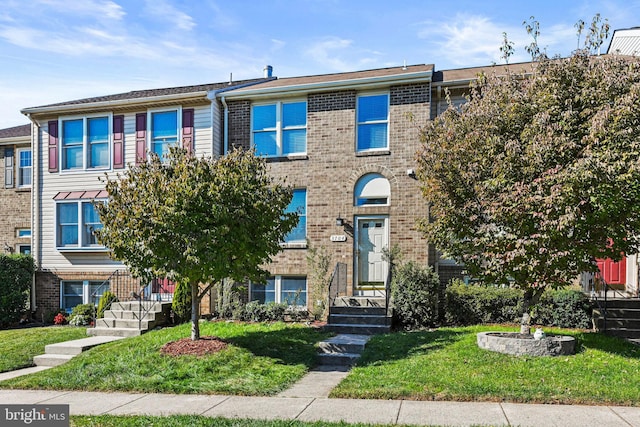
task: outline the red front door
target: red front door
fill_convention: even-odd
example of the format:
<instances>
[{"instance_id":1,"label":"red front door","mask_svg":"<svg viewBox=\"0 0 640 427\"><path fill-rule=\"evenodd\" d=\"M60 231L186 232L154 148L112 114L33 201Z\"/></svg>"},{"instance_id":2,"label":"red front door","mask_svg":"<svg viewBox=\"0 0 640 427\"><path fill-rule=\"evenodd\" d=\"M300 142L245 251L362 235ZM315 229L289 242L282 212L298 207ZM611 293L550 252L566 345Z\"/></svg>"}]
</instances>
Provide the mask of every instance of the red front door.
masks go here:
<instances>
[{"instance_id":1,"label":"red front door","mask_svg":"<svg viewBox=\"0 0 640 427\"><path fill-rule=\"evenodd\" d=\"M596 261L599 269L605 282L610 285L613 284L617 284L626 285L626 258L622 258L622 261L616 262L610 259L597 259Z\"/></svg>"},{"instance_id":2,"label":"red front door","mask_svg":"<svg viewBox=\"0 0 640 427\"><path fill-rule=\"evenodd\" d=\"M172 281L166 278L160 279L153 279L152 284L152 293L156 294L173 294L175 290L175 282Z\"/></svg>"}]
</instances>

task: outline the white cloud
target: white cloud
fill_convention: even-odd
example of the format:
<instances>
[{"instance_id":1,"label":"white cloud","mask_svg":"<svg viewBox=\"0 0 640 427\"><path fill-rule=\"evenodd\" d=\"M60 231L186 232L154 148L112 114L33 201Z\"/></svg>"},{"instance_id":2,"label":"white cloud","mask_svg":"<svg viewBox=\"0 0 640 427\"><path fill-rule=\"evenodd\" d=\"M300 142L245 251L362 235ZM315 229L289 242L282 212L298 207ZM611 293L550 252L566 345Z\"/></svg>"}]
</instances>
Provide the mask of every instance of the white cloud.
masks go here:
<instances>
[{"instance_id":1,"label":"white cloud","mask_svg":"<svg viewBox=\"0 0 640 427\"><path fill-rule=\"evenodd\" d=\"M101 19L106 18L113 20L121 20L126 14L120 5L112 1L90 0L75 1L63 0L40 0L35 3L39 6L43 5L56 10L56 13L72 14L87 15L96 17Z\"/></svg>"},{"instance_id":2,"label":"white cloud","mask_svg":"<svg viewBox=\"0 0 640 427\"><path fill-rule=\"evenodd\" d=\"M510 63L530 61L531 57L525 49L533 40L523 26L506 25L501 23L496 23L487 17L479 15L458 14L450 22L426 22L422 24L424 28L418 32L418 37L427 40L433 57L442 58L436 63L445 63L454 66L462 66L487 65L493 63L504 63L500 50L503 43L503 32L507 33L508 40L514 43L514 53L509 59ZM576 37L574 27L563 24L540 29L541 34L538 40L539 49L551 56L557 54L568 55L575 46Z\"/></svg>"},{"instance_id":3,"label":"white cloud","mask_svg":"<svg viewBox=\"0 0 640 427\"><path fill-rule=\"evenodd\" d=\"M179 10L164 0L146 0L146 9L151 15L163 20L167 21L174 25L181 30L190 31L196 26L196 24L193 18L187 14Z\"/></svg>"}]
</instances>

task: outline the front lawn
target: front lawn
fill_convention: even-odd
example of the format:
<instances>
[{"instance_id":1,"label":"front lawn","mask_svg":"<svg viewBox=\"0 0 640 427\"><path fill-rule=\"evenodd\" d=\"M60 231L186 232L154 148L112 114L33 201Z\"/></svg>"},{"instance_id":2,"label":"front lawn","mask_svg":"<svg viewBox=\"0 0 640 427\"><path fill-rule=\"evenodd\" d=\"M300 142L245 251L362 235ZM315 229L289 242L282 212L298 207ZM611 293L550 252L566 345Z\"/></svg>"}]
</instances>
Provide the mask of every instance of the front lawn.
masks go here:
<instances>
[{"instance_id":1,"label":"front lawn","mask_svg":"<svg viewBox=\"0 0 640 427\"><path fill-rule=\"evenodd\" d=\"M351 398L479 401L501 401L539 403L640 405L640 348L623 340L598 334L576 331L547 329L547 333L572 335L578 339L578 350L575 355L564 357L519 357L478 349L476 342L476 334L483 331L498 330L517 331L517 327L476 326L460 328L442 328L432 331L389 334L375 337L369 342L359 363L332 393L330 397Z\"/></svg>"},{"instance_id":2,"label":"front lawn","mask_svg":"<svg viewBox=\"0 0 640 427\"><path fill-rule=\"evenodd\" d=\"M138 337L121 340L99 346L75 357L64 365L38 373L1 382L0 388L57 389L96 391L119 391L142 392L253 395L272 395L286 388L302 377L316 363L316 343L329 335L315 329L302 326L281 323L267 324L252 324L217 322L206 322L201 324L201 336L218 336L230 343L227 348L215 354L200 357L192 356L175 357L162 355L159 351L164 344L190 335L190 324L153 331Z\"/></svg>"},{"instance_id":3,"label":"front lawn","mask_svg":"<svg viewBox=\"0 0 640 427\"><path fill-rule=\"evenodd\" d=\"M5 330L0 330L0 369L0 373L33 366L33 357L39 355L44 354L46 345L60 342L79 339L87 337L86 328L66 326L62 327L54 326L48 327L24 328Z\"/></svg>"}]
</instances>

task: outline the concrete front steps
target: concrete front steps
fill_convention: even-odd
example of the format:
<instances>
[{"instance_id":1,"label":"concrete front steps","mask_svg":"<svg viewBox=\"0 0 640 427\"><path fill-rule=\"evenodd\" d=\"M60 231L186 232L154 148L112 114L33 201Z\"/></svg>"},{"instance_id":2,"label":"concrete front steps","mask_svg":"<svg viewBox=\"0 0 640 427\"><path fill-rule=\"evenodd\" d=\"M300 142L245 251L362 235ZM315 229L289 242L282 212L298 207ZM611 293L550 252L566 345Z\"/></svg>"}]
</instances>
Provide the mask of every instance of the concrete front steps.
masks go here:
<instances>
[{"instance_id":1,"label":"concrete front steps","mask_svg":"<svg viewBox=\"0 0 640 427\"><path fill-rule=\"evenodd\" d=\"M325 366L350 366L355 364L360 357L363 350L372 335L340 334L336 336L319 343L318 364Z\"/></svg>"},{"instance_id":2,"label":"concrete front steps","mask_svg":"<svg viewBox=\"0 0 640 427\"><path fill-rule=\"evenodd\" d=\"M336 299L333 306L330 307L328 321L325 329L342 334L368 335L391 332L391 317L386 315L385 302L384 298L366 297L357 297L341 297Z\"/></svg>"},{"instance_id":3,"label":"concrete front steps","mask_svg":"<svg viewBox=\"0 0 640 427\"><path fill-rule=\"evenodd\" d=\"M604 332L608 335L631 339L640 339L640 299L633 298L627 298L623 299L620 298L616 299L611 299L607 300L606 313L606 325L604 318L604 307L600 308L598 307L594 308L593 314L598 330ZM600 304L603 305L604 301L600 300Z\"/></svg>"},{"instance_id":4,"label":"concrete front steps","mask_svg":"<svg viewBox=\"0 0 640 427\"><path fill-rule=\"evenodd\" d=\"M87 330L88 335L95 336L110 336L125 337L138 336L145 332L165 323L168 321L171 307L171 302L134 301L130 302L113 302L110 310L106 310L103 318L97 319L95 327Z\"/></svg>"},{"instance_id":5,"label":"concrete front steps","mask_svg":"<svg viewBox=\"0 0 640 427\"><path fill-rule=\"evenodd\" d=\"M117 340L122 339L122 337L106 336L96 336L87 338L51 344L45 346L45 354L41 355L35 356L33 360L36 366L41 366L51 367L60 365L66 362L75 356L85 351L98 345Z\"/></svg>"}]
</instances>

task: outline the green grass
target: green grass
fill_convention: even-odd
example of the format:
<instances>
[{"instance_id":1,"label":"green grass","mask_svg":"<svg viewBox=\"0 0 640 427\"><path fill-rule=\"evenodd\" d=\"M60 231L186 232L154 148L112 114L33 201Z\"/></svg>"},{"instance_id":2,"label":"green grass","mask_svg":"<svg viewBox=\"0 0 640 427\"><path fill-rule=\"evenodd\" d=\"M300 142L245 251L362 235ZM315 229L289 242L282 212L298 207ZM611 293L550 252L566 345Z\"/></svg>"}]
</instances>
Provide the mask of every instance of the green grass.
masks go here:
<instances>
[{"instance_id":1,"label":"green grass","mask_svg":"<svg viewBox=\"0 0 640 427\"><path fill-rule=\"evenodd\" d=\"M33 357L45 353L45 345L54 343L83 338L87 338L86 328L65 326L66 327L52 327L28 328L23 328L7 330L0 330L0 368L0 372L5 372L23 368L33 366Z\"/></svg>"},{"instance_id":2,"label":"green grass","mask_svg":"<svg viewBox=\"0 0 640 427\"><path fill-rule=\"evenodd\" d=\"M266 324L248 324L217 322L201 323L201 336L215 336L225 339L230 345L225 349L215 354L202 357L184 356L175 357L162 355L159 351L164 344L190 335L190 324L153 331L138 337L113 342L96 347L75 357L64 365L42 372L1 382L0 388L55 389L98 391L114 391L254 395L272 395L286 388L302 377L315 363L316 349L314 345L328 335L313 328L282 323Z\"/></svg>"},{"instance_id":3,"label":"green grass","mask_svg":"<svg viewBox=\"0 0 640 427\"><path fill-rule=\"evenodd\" d=\"M638 405L640 396L640 348L623 340L598 334L566 330L546 330L550 333L571 335L578 339L577 354L564 357L518 357L479 349L476 343L476 334L481 331L498 330L516 331L514 327L478 326L462 328L443 328L432 331L390 334L374 337L368 344L358 365L332 393L331 397L392 399L531 402L542 403Z\"/></svg>"},{"instance_id":4,"label":"green grass","mask_svg":"<svg viewBox=\"0 0 640 427\"><path fill-rule=\"evenodd\" d=\"M262 420L240 419L211 418L202 416L192 415L177 415L164 417L148 416L113 416L104 415L100 416L71 416L71 426L78 427L177 427L181 426L198 427L316 427L387 427L390 425L374 424L350 424L342 422L339 423L322 421L318 422L306 422L291 420Z\"/></svg>"}]
</instances>

